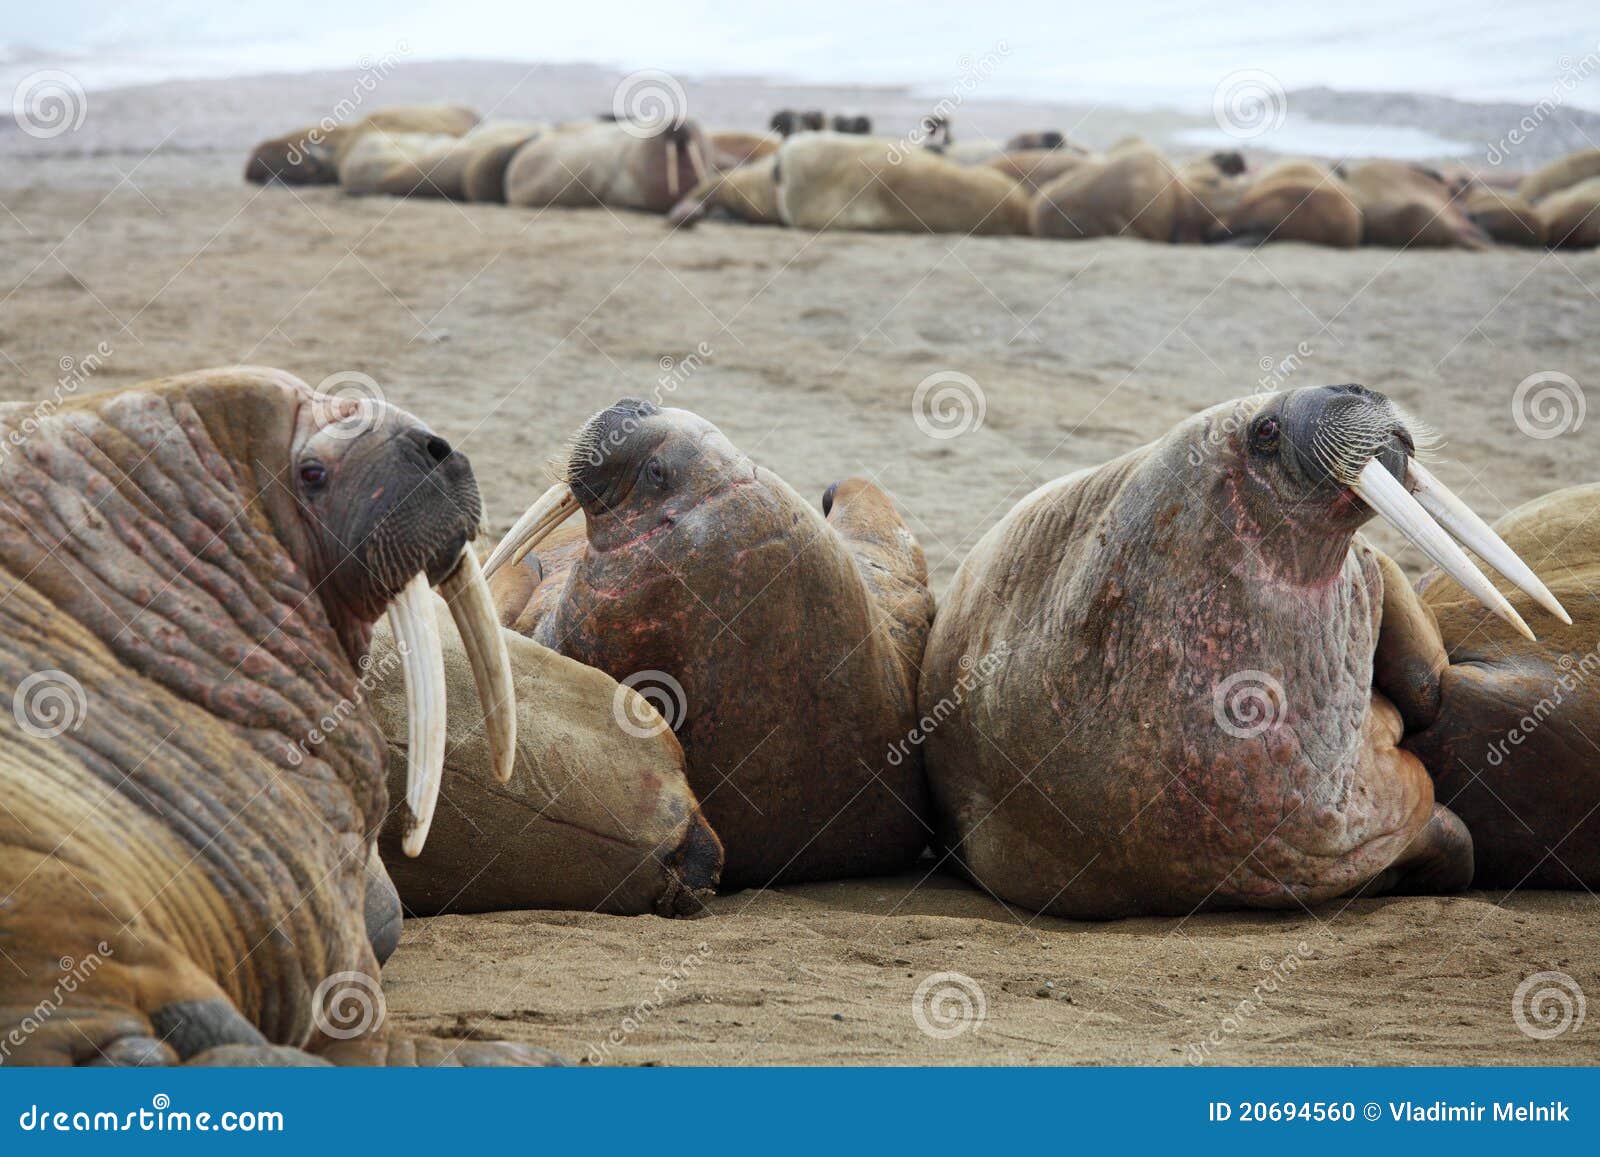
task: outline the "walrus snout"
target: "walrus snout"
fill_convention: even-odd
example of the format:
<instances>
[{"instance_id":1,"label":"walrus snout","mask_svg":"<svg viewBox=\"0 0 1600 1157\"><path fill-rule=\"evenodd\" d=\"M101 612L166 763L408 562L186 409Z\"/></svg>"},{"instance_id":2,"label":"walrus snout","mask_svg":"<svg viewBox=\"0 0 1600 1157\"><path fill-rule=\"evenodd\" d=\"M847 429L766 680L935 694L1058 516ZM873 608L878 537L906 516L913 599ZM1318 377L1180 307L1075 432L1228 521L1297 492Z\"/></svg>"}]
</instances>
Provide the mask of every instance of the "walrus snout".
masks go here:
<instances>
[{"instance_id":1,"label":"walrus snout","mask_svg":"<svg viewBox=\"0 0 1600 1157\"><path fill-rule=\"evenodd\" d=\"M668 854L661 859L671 883L656 902L657 914L663 916L694 917L707 914L703 900L715 892L720 881L725 857L722 842L700 812L696 809L679 844Z\"/></svg>"},{"instance_id":2,"label":"walrus snout","mask_svg":"<svg viewBox=\"0 0 1600 1157\"><path fill-rule=\"evenodd\" d=\"M1308 486L1346 488L1368 462L1375 459L1396 478L1404 479L1407 461L1414 450L1414 438L1402 414L1385 395L1355 383L1299 389L1285 396L1277 420L1281 429L1282 457L1288 470ZM1256 430L1251 442L1257 446L1264 441Z\"/></svg>"}]
</instances>

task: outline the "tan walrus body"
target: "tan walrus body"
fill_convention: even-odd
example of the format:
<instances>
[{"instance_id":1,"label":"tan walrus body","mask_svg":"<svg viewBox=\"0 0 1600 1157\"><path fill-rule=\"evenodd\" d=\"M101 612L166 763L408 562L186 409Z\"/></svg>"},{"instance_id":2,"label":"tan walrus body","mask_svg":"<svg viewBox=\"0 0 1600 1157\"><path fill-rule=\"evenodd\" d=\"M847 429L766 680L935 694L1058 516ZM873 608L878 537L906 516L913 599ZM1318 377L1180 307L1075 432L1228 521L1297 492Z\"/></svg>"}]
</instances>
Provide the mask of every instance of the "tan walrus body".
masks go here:
<instances>
[{"instance_id":1,"label":"tan walrus body","mask_svg":"<svg viewBox=\"0 0 1600 1157\"><path fill-rule=\"evenodd\" d=\"M603 205L662 213L669 211L711 171L710 147L704 133L692 120L651 130L635 124L605 121L560 126L527 142L515 152L505 170L504 185L507 203L527 207Z\"/></svg>"},{"instance_id":2,"label":"tan walrus body","mask_svg":"<svg viewBox=\"0 0 1600 1157\"><path fill-rule=\"evenodd\" d=\"M363 137L376 132L419 133L461 136L478 124L478 115L469 108L450 105L424 105L383 108L350 123L325 122L295 130L257 145L247 163L245 177L256 184L276 180L286 184L333 184L339 181L339 166L347 152Z\"/></svg>"},{"instance_id":3,"label":"tan walrus body","mask_svg":"<svg viewBox=\"0 0 1600 1157\"><path fill-rule=\"evenodd\" d=\"M1294 241L1351 249L1362 242L1362 211L1343 182L1324 166L1308 161L1283 161L1266 169L1248 185L1225 215L1220 235L1243 241Z\"/></svg>"},{"instance_id":4,"label":"tan walrus body","mask_svg":"<svg viewBox=\"0 0 1600 1157\"><path fill-rule=\"evenodd\" d=\"M1401 248L1417 247L1482 249L1488 246L1489 238L1468 216L1440 175L1417 166L1393 160L1372 160L1345 167L1342 179L1362 213L1362 240L1364 244Z\"/></svg>"},{"instance_id":5,"label":"tan walrus body","mask_svg":"<svg viewBox=\"0 0 1600 1157\"><path fill-rule=\"evenodd\" d=\"M1544 223L1548 242L1552 247L1571 248L1592 248L1600 244L1600 176L1582 181L1553 193L1540 202L1536 207L1540 220Z\"/></svg>"},{"instance_id":6,"label":"tan walrus body","mask_svg":"<svg viewBox=\"0 0 1600 1157\"><path fill-rule=\"evenodd\" d=\"M1555 193L1593 178L1600 177L1600 148L1592 148L1567 155L1547 164L1523 179L1516 191L1524 200L1535 204Z\"/></svg>"}]
</instances>

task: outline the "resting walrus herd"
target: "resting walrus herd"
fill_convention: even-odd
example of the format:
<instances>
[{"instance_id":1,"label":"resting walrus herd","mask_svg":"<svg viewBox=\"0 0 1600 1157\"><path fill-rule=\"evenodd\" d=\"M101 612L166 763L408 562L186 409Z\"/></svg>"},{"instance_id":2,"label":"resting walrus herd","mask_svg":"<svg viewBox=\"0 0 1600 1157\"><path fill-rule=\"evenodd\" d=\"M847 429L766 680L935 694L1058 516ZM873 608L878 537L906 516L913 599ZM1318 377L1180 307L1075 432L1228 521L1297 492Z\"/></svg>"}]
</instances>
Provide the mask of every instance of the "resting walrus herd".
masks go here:
<instances>
[{"instance_id":1,"label":"resting walrus herd","mask_svg":"<svg viewBox=\"0 0 1600 1157\"><path fill-rule=\"evenodd\" d=\"M1419 425L1381 394L1356 384L1300 388L1212 406L1144 447L1029 494L976 545L936 609L921 550L892 497L866 478L840 480L813 506L694 413L623 398L577 430L561 478L490 552L477 546L482 506L467 458L416 418L382 403L325 398L282 371L235 367L191 374L71 401L46 417L18 402L0 411L17 451L0 463L5 678L18 699L5 728L7 806L1 810L0 1023L10 1064L550 1064L531 1046L335 1031L350 983L373 985L407 914L552 906L685 917L715 890L892 872L928 853L1001 899L1045 914L1094 919L1313 904L1338 897L1488 886L1600 887L1600 764L1587 737L1600 728L1599 485L1555 491L1488 527L1418 460ZM1415 588L1360 532L1378 516L1437 565ZM23 691L43 679L72 692L70 726L35 711ZM91 959L94 977L63 992L58 961Z\"/></svg>"},{"instance_id":2,"label":"resting walrus herd","mask_svg":"<svg viewBox=\"0 0 1600 1157\"><path fill-rule=\"evenodd\" d=\"M919 144L872 136L869 118L782 109L766 134L707 131L686 117L662 125L605 119L552 124L485 120L458 106L401 106L326 129L314 125L259 144L246 164L248 181L340 185L347 193L437 197L529 207L601 205L666 214L676 228L710 217L815 230L857 230L1079 238L1126 236L1161 242L1254 244L1290 240L1349 249L1358 245L1482 249L1494 244L1585 249L1600 244L1600 148L1572 154L1523 177L1437 169L1389 159L1336 164L1281 158L1253 171L1238 151L1174 161L1142 139L1125 140L1096 155L1054 131L1027 132L1000 143L951 141L949 120L929 117L916 135Z\"/></svg>"}]
</instances>

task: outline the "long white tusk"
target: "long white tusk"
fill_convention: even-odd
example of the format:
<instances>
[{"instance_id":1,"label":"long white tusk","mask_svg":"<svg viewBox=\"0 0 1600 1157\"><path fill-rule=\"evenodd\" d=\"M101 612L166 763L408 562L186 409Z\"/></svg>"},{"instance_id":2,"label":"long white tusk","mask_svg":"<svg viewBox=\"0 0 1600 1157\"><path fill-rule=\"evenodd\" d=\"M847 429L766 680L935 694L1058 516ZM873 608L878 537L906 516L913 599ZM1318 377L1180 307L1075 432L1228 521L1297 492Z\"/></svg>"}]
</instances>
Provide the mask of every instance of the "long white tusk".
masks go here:
<instances>
[{"instance_id":1,"label":"long white tusk","mask_svg":"<svg viewBox=\"0 0 1600 1157\"><path fill-rule=\"evenodd\" d=\"M439 585L439 592L447 602L466 651L485 718L491 760L497 781L504 783L510 781L516 752L516 704L508 653L491 596L475 553L469 548L463 551L458 568Z\"/></svg>"},{"instance_id":2,"label":"long white tusk","mask_svg":"<svg viewBox=\"0 0 1600 1157\"><path fill-rule=\"evenodd\" d=\"M1507 579L1565 624L1571 625L1572 619L1554 595L1532 570L1500 537L1495 531L1423 466L1413 460L1410 464L1410 479L1413 494L1421 505L1464 546L1477 554Z\"/></svg>"},{"instance_id":3,"label":"long white tusk","mask_svg":"<svg viewBox=\"0 0 1600 1157\"><path fill-rule=\"evenodd\" d=\"M578 501L567 484L557 483L548 489L522 516L491 553L483 568L485 577L492 577L496 571L505 565L518 562L553 530L579 509Z\"/></svg>"},{"instance_id":4,"label":"long white tusk","mask_svg":"<svg viewBox=\"0 0 1600 1157\"><path fill-rule=\"evenodd\" d=\"M412 821L403 838L403 850L409 858L420 855L430 828L442 780L447 725L445 671L432 594L425 574L418 574L405 586L389 607L388 620L402 658L408 709L408 764L406 795Z\"/></svg>"},{"instance_id":5,"label":"long white tusk","mask_svg":"<svg viewBox=\"0 0 1600 1157\"><path fill-rule=\"evenodd\" d=\"M1373 459L1364 465L1350 487L1359 497L1468 592L1531 640L1536 638L1517 612L1398 479Z\"/></svg>"},{"instance_id":6,"label":"long white tusk","mask_svg":"<svg viewBox=\"0 0 1600 1157\"><path fill-rule=\"evenodd\" d=\"M667 171L667 178L669 197L675 202L678 196L679 182L677 146L676 141L669 141L666 159Z\"/></svg>"}]
</instances>

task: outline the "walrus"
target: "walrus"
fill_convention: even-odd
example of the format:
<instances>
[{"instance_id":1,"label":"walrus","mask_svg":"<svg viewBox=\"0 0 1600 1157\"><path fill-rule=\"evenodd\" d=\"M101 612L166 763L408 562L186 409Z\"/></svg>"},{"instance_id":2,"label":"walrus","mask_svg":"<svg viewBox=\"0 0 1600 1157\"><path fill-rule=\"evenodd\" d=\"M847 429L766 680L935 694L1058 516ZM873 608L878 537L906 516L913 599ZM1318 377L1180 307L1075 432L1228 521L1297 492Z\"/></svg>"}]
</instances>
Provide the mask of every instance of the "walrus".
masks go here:
<instances>
[{"instance_id":1,"label":"walrus","mask_svg":"<svg viewBox=\"0 0 1600 1157\"><path fill-rule=\"evenodd\" d=\"M368 925L369 846L388 810L384 744L365 699L369 629L386 611L402 649L412 742L405 786L405 853L421 852L438 795L444 755L444 679L430 586L449 601L477 679L493 775L508 777L516 740L510 673L472 540L482 512L471 464L417 418L384 403L318 396L291 374L248 366L190 374L67 401L52 414L19 402L0 413L12 452L0 464L0 564L7 592L0 604L0 678L15 690L15 711L1 712L7 805L0 809L0 941L10 962L0 978L0 1027L10 1061L26 1065L542 1063L549 1055L525 1046L383 1036L372 1017L351 1028L345 1001L375 998L378 962ZM93 959L92 978L62 992L63 961ZM41 1000L55 1007L35 1026Z\"/></svg>"},{"instance_id":2,"label":"walrus","mask_svg":"<svg viewBox=\"0 0 1600 1157\"><path fill-rule=\"evenodd\" d=\"M716 131L709 134L712 167L720 172L726 172L763 159L776 153L781 144L782 138L770 133L754 133L723 131Z\"/></svg>"},{"instance_id":3,"label":"walrus","mask_svg":"<svg viewBox=\"0 0 1600 1157\"><path fill-rule=\"evenodd\" d=\"M923 553L883 489L863 479L842 480L825 495L821 514L774 474L753 464L710 423L689 412L626 398L586 422L572 447L565 478L531 507L485 563L502 622L536 641L658 697L687 754L690 785L725 850L724 888L890 873L912 863L930 839L926 787L915 743L915 673L933 611ZM582 527L553 530L581 510ZM535 567L519 559L543 542Z\"/></svg>"},{"instance_id":4,"label":"walrus","mask_svg":"<svg viewBox=\"0 0 1600 1157\"><path fill-rule=\"evenodd\" d=\"M471 710L474 677L468 651L437 599L434 608L443 645L448 711L445 764L447 784L420 856L403 855L404 817L392 814L378 841L399 899L410 915L534 909L569 909L617 914L699 915L703 897L715 890L720 874L723 850L689 789L682 747L666 725L623 730L617 718L648 719L654 709L639 693L602 673L500 627L512 674L517 716L517 755L510 781L498 783L482 718ZM400 794L410 747L404 688L396 678L378 680L371 699L390 752L390 795ZM372 644L373 671L392 671L400 662L392 634L380 623Z\"/></svg>"},{"instance_id":5,"label":"walrus","mask_svg":"<svg viewBox=\"0 0 1600 1157\"><path fill-rule=\"evenodd\" d=\"M534 207L600 205L665 213L710 172L710 149L704 133L692 120L647 132L642 126L604 122L573 126L532 139L517 151L505 169L504 186L508 204Z\"/></svg>"},{"instance_id":6,"label":"walrus","mask_svg":"<svg viewBox=\"0 0 1600 1157\"><path fill-rule=\"evenodd\" d=\"M1435 569L1420 580L1421 601L1429 616L1417 629L1428 645L1424 660L1404 672L1418 716L1403 745L1435 772L1435 791L1471 830L1475 851L1475 886L1485 888L1600 888L1600 755L1593 744L1600 735L1600 537L1600 484L1593 483L1550 493L1506 514L1492 527L1509 549L1550 578L1548 601L1501 581L1498 588L1521 612L1532 616L1541 603L1560 620L1543 629L1537 643L1481 612L1457 582Z\"/></svg>"},{"instance_id":7,"label":"walrus","mask_svg":"<svg viewBox=\"0 0 1600 1157\"><path fill-rule=\"evenodd\" d=\"M1199 242L1217 223L1171 163L1153 148L1129 148L1103 158L1087 159L1041 187L1031 206L1032 232L1037 236L1075 239L1122 235L1164 242Z\"/></svg>"},{"instance_id":8,"label":"walrus","mask_svg":"<svg viewBox=\"0 0 1600 1157\"><path fill-rule=\"evenodd\" d=\"M478 123L478 115L468 107L448 105L398 106L377 110L357 121L341 124L328 122L307 126L257 144L246 164L245 180L261 185L274 180L290 185L339 183L339 163L358 139L372 132L419 132L461 136Z\"/></svg>"},{"instance_id":9,"label":"walrus","mask_svg":"<svg viewBox=\"0 0 1600 1157\"><path fill-rule=\"evenodd\" d=\"M943 842L962 869L1002 899L1057 916L1084 918L1187 914L1204 909L1309 905L1358 890L1445 891L1466 887L1473 875L1472 841L1459 818L1437 801L1424 763L1399 747L1409 699L1391 702L1383 674L1406 669L1416 648L1406 624L1425 615L1399 569L1358 537L1375 512L1524 632L1528 627L1440 524L1486 558L1504 553L1475 523L1453 517L1455 496L1420 484L1412 423L1386 397L1357 385L1302 388L1223 403L1186 420L1155 443L1038 488L979 540L940 606L923 661L918 709L939 724L926 735L925 755Z\"/></svg>"},{"instance_id":10,"label":"walrus","mask_svg":"<svg viewBox=\"0 0 1600 1157\"><path fill-rule=\"evenodd\" d=\"M994 170L954 164L926 150L901 148L895 141L816 131L788 137L777 154L777 188L779 212L784 224L815 230L832 229L1006 235L1026 234L1029 229L1029 199L1026 191Z\"/></svg>"},{"instance_id":11,"label":"walrus","mask_svg":"<svg viewBox=\"0 0 1600 1157\"><path fill-rule=\"evenodd\" d=\"M985 167L993 169L1034 192L1067 174L1095 161L1086 154L1062 148L1050 149L1036 148L1004 152L980 163Z\"/></svg>"},{"instance_id":12,"label":"walrus","mask_svg":"<svg viewBox=\"0 0 1600 1157\"><path fill-rule=\"evenodd\" d=\"M770 120L769 129L781 137L787 137L796 133L810 131L821 131L826 127L824 115L820 110L798 110L785 108L775 113Z\"/></svg>"},{"instance_id":13,"label":"walrus","mask_svg":"<svg viewBox=\"0 0 1600 1157\"><path fill-rule=\"evenodd\" d=\"M422 192L429 179L429 167L457 143L458 138L443 134L425 133L373 132L360 137L343 154L339 162L339 183L341 191L352 196L383 195L403 197Z\"/></svg>"},{"instance_id":14,"label":"walrus","mask_svg":"<svg viewBox=\"0 0 1600 1157\"><path fill-rule=\"evenodd\" d=\"M837 133L859 135L870 135L872 131L872 122L870 118L864 115L849 115L837 114L831 117L829 124L831 130Z\"/></svg>"},{"instance_id":15,"label":"walrus","mask_svg":"<svg viewBox=\"0 0 1600 1157\"><path fill-rule=\"evenodd\" d=\"M1476 178L1468 177L1458 183L1460 205L1471 221L1495 242L1511 245L1541 247L1546 244L1548 227L1536 208L1517 193L1492 186Z\"/></svg>"},{"instance_id":16,"label":"walrus","mask_svg":"<svg viewBox=\"0 0 1600 1157\"><path fill-rule=\"evenodd\" d=\"M397 196L434 196L453 200L504 201L504 171L510 159L522 145L549 130L550 126L531 122L483 121L461 137L434 137L416 149L394 148L392 162L372 179L374 192ZM376 138L360 147L365 148L384 139ZM469 192L469 172L473 181Z\"/></svg>"},{"instance_id":17,"label":"walrus","mask_svg":"<svg viewBox=\"0 0 1600 1157\"><path fill-rule=\"evenodd\" d=\"M1310 161L1292 160L1269 166L1244 189L1232 207L1224 214L1221 226L1212 231L1211 239L1253 243L1268 241L1294 241L1351 249L1361 244L1363 227L1361 210L1342 181L1327 167Z\"/></svg>"},{"instance_id":18,"label":"walrus","mask_svg":"<svg viewBox=\"0 0 1600 1157\"><path fill-rule=\"evenodd\" d=\"M775 155L728 171L709 176L692 190L668 215L669 224L686 228L709 216L761 224L783 225L778 203L778 160Z\"/></svg>"},{"instance_id":19,"label":"walrus","mask_svg":"<svg viewBox=\"0 0 1600 1157\"><path fill-rule=\"evenodd\" d=\"M1524 200L1536 204L1552 194L1596 177L1600 177L1600 148L1593 148L1573 153L1551 162L1525 177L1515 190Z\"/></svg>"},{"instance_id":20,"label":"walrus","mask_svg":"<svg viewBox=\"0 0 1600 1157\"><path fill-rule=\"evenodd\" d=\"M1536 207L1539 218L1544 223L1548 245L1557 248L1592 248L1600 244L1600 176L1577 183L1553 193L1543 199Z\"/></svg>"},{"instance_id":21,"label":"walrus","mask_svg":"<svg viewBox=\"0 0 1600 1157\"><path fill-rule=\"evenodd\" d=\"M1081 153L1087 151L1069 141L1061 132L1054 130L1019 132L1006 140L1002 146L1004 152L1013 153L1037 150L1055 150L1066 149Z\"/></svg>"},{"instance_id":22,"label":"walrus","mask_svg":"<svg viewBox=\"0 0 1600 1157\"><path fill-rule=\"evenodd\" d=\"M1397 248L1417 247L1483 249L1489 245L1489 236L1470 219L1441 175L1423 167L1394 160L1378 159L1344 167L1339 175L1362 213L1362 243Z\"/></svg>"}]
</instances>

